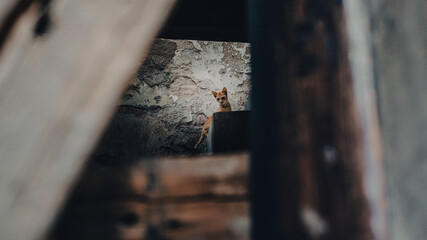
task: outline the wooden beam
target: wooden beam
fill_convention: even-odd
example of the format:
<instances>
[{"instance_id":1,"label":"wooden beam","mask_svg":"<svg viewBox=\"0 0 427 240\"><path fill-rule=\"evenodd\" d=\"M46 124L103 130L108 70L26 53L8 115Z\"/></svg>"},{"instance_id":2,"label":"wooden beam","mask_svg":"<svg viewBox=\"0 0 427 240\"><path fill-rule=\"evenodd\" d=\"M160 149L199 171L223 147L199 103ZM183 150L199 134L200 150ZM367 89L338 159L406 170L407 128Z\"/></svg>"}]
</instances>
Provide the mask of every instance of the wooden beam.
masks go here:
<instances>
[{"instance_id":1,"label":"wooden beam","mask_svg":"<svg viewBox=\"0 0 427 240\"><path fill-rule=\"evenodd\" d=\"M70 206L65 210L63 219L47 239L52 240L71 240L75 239L88 240L94 239L117 240L140 240L163 239L173 240L188 239L226 239L249 240L249 233L248 202L244 201L232 202L197 202L171 203L152 205L133 200L123 200L119 202L107 203L96 202Z\"/></svg>"},{"instance_id":2,"label":"wooden beam","mask_svg":"<svg viewBox=\"0 0 427 240\"><path fill-rule=\"evenodd\" d=\"M83 173L71 197L77 201L100 197L108 199L113 198L118 195L125 196L134 196L143 199L148 202L159 201L168 201L168 199L174 199L174 201L184 200L190 197L197 198L203 198L210 197L217 198L240 195L245 196L247 192L247 188L248 154L236 154L238 155L208 156L193 158L172 158L149 160L144 160L138 163L122 166L105 166L97 164L91 164Z\"/></svg>"},{"instance_id":3,"label":"wooden beam","mask_svg":"<svg viewBox=\"0 0 427 240\"><path fill-rule=\"evenodd\" d=\"M5 16L14 11L18 13L8 24L13 27L0 33L4 37L0 59L0 162L2 166L0 172L0 239L38 239L49 225L67 193L72 183L111 115L117 100L135 68L140 64L150 43L160 28L174 2L173 0L129 0L125 1L103 0L86 1L82 0L54 0L50 1L30 1L25 11L18 11L11 6L19 7L23 1L9 1L0 5L1 24L5 24ZM36 37L35 29L40 26L44 28L45 35Z\"/></svg>"},{"instance_id":4,"label":"wooden beam","mask_svg":"<svg viewBox=\"0 0 427 240\"><path fill-rule=\"evenodd\" d=\"M248 154L237 155L166 159L157 159L124 166L109 166L91 163L80 178L68 202L51 233L47 239L178 239L249 239L249 226L247 192Z\"/></svg>"},{"instance_id":5,"label":"wooden beam","mask_svg":"<svg viewBox=\"0 0 427 240\"><path fill-rule=\"evenodd\" d=\"M374 161L376 166L381 165L381 148L376 107L368 104L372 98L364 99L365 95L360 95L358 79L353 78L350 69L348 41L346 19L341 1L298 0L294 1L278 0L251 0L249 5L250 17L250 34L252 54L252 71L253 135L251 168L251 197L252 239L381 239L374 232L372 223L377 214L384 216L384 208L371 208L369 185L380 186L378 194L383 196L384 191L381 184L381 178L369 178L371 172L365 167ZM368 89L370 94L376 94L372 89Z\"/></svg>"}]
</instances>

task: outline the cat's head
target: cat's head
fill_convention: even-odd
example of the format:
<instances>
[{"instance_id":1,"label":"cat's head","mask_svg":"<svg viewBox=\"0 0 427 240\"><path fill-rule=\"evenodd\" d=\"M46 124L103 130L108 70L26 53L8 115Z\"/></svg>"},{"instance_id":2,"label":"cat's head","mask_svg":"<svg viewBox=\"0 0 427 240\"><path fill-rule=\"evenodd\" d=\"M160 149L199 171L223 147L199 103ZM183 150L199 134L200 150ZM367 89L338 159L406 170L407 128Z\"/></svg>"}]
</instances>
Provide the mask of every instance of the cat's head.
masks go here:
<instances>
[{"instance_id":1,"label":"cat's head","mask_svg":"<svg viewBox=\"0 0 427 240\"><path fill-rule=\"evenodd\" d=\"M230 105L228 99L227 93L227 89L224 87L221 92L218 92L212 91L213 96L214 96L217 101L222 107L226 107Z\"/></svg>"}]
</instances>

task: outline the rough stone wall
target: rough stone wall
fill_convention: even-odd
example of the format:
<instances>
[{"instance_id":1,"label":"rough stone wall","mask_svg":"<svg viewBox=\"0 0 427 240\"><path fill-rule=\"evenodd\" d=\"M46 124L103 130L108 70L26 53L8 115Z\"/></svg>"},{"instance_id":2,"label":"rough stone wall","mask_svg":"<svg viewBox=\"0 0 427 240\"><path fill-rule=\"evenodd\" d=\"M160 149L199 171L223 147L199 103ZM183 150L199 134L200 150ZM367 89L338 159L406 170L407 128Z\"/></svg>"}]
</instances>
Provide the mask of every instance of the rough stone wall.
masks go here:
<instances>
[{"instance_id":1,"label":"rough stone wall","mask_svg":"<svg viewBox=\"0 0 427 240\"><path fill-rule=\"evenodd\" d=\"M249 47L247 43L214 42L204 41L158 39L154 43L150 52L126 91L116 114L95 152L95 157L116 161L133 159L146 156L193 154L204 150L204 144L197 150L192 149L200 135L200 131L207 118L219 107L210 91L219 91L224 87L228 88L229 99L233 110L243 110L248 97L250 85L249 78L250 69L249 64Z\"/></svg>"}]
</instances>

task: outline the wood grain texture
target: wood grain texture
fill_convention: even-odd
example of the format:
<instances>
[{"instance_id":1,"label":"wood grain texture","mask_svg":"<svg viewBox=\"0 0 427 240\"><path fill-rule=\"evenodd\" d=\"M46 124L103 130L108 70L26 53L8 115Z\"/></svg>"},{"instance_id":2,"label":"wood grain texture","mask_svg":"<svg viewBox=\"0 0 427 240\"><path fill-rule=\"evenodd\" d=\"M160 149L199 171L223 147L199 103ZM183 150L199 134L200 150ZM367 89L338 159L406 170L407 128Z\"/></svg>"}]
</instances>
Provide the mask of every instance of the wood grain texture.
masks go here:
<instances>
[{"instance_id":1,"label":"wood grain texture","mask_svg":"<svg viewBox=\"0 0 427 240\"><path fill-rule=\"evenodd\" d=\"M78 182L69 200L51 233L48 239L189 239L248 239L249 229L247 190L248 154L225 156L167 159L158 159L151 161L146 161L126 166L108 166L91 163L87 168Z\"/></svg>"},{"instance_id":2,"label":"wood grain texture","mask_svg":"<svg viewBox=\"0 0 427 240\"><path fill-rule=\"evenodd\" d=\"M74 205L67 208L64 213L64 217L47 239L52 240L85 239L126 240L150 240L154 239L173 240L187 239L202 240L224 240L228 239L245 240L249 239L248 203L244 201L234 202L192 202L151 205L138 201L124 200L119 202L101 204L97 203Z\"/></svg>"},{"instance_id":3,"label":"wood grain texture","mask_svg":"<svg viewBox=\"0 0 427 240\"><path fill-rule=\"evenodd\" d=\"M54 0L49 7L50 27L44 36L35 38L34 33L35 24L40 18L40 5L35 1L30 1L30 6L10 23L13 27L9 31L0 33L6 35L0 58L0 162L2 166L0 173L0 239L38 239L51 221L83 163L107 122L122 91L133 70L142 61L145 51L161 26L173 4L174 0L136 0L116 1L110 0L78 1ZM0 14L8 14L10 5L2 2Z\"/></svg>"},{"instance_id":4,"label":"wood grain texture","mask_svg":"<svg viewBox=\"0 0 427 240\"><path fill-rule=\"evenodd\" d=\"M112 166L96 164L90 164L83 173L76 186L71 198L84 199L90 199L96 197L109 198L113 198L118 195L123 196L134 196L146 199L146 201L158 201L172 199L179 200L180 198L197 197L221 197L241 195L245 197L247 190L248 154L236 154L238 155L208 156L193 158L172 158L149 160L124 166Z\"/></svg>"},{"instance_id":5,"label":"wood grain texture","mask_svg":"<svg viewBox=\"0 0 427 240\"><path fill-rule=\"evenodd\" d=\"M377 211L385 208L372 209L369 203L367 186L373 181L373 185L382 187L377 178L367 178L367 167L373 161L382 162L376 153L381 152L381 144L375 136L379 131L374 107L368 104L361 104L355 85L358 80L351 75L346 20L341 1L298 0L294 1L277 0L267 1L252 0L250 4L252 34L251 47L252 51L253 126L254 131L251 167L252 239L352 239L357 240L380 239L373 233L372 216Z\"/></svg>"}]
</instances>

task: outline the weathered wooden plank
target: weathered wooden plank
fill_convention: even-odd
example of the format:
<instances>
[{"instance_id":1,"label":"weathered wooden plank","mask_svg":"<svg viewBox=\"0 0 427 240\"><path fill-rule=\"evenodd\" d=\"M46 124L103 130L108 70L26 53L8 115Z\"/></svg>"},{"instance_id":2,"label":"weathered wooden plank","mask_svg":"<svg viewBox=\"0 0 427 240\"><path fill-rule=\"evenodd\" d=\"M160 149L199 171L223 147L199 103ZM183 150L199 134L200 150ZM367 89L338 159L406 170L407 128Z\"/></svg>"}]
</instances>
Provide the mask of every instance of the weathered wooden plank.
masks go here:
<instances>
[{"instance_id":1,"label":"weathered wooden plank","mask_svg":"<svg viewBox=\"0 0 427 240\"><path fill-rule=\"evenodd\" d=\"M158 216L152 215L154 226L159 226L156 230L160 236L170 240L189 239L196 239L200 240L211 239L217 239L221 240L232 239L238 240L249 239L249 231L248 202L208 202L204 203L172 204L161 205L156 207Z\"/></svg>"},{"instance_id":2,"label":"weathered wooden plank","mask_svg":"<svg viewBox=\"0 0 427 240\"><path fill-rule=\"evenodd\" d=\"M39 6L34 0L28 9L16 18L11 31L7 33L0 57L0 163L2 167L0 171L0 239L37 239L47 227L67 192L70 185L107 122L126 82L133 70L141 61L145 51L166 17L174 1L170 0L138 0L115 1L111 0L77 1L55 0L50 3L49 14L51 23L47 33L43 37L34 38L34 27L40 16Z\"/></svg>"},{"instance_id":3,"label":"weathered wooden plank","mask_svg":"<svg viewBox=\"0 0 427 240\"><path fill-rule=\"evenodd\" d=\"M248 239L249 229L247 194L247 174L248 154L237 154L239 155L168 159L161 159L124 166L107 166L94 163L90 164L77 183L69 201L49 236L49 239Z\"/></svg>"},{"instance_id":4,"label":"weathered wooden plank","mask_svg":"<svg viewBox=\"0 0 427 240\"><path fill-rule=\"evenodd\" d=\"M65 218L61 218L58 224L51 234L47 239L54 240L79 239L84 240L88 239L123 240L140 240L144 239L148 240L155 239L173 240L190 239L198 240L219 239L234 239L238 240L249 239L249 229L248 206L248 202L191 202L175 204L169 204L149 205L138 201L124 200L117 203L107 203L105 204L95 203L80 205L74 205L66 209L64 213Z\"/></svg>"},{"instance_id":5,"label":"weathered wooden plank","mask_svg":"<svg viewBox=\"0 0 427 240\"><path fill-rule=\"evenodd\" d=\"M371 208L368 195L372 194L368 186L381 186L377 178L368 178L366 166L381 163L381 144L377 138L379 131L375 105L371 106L369 100L374 99L360 94L350 70L346 17L343 12L342 1L299 0L295 1L277 0L266 1L252 0L250 4L252 65L253 134L251 170L252 239L380 239L374 234L372 222L377 209ZM383 189L376 193L383 194Z\"/></svg>"},{"instance_id":6,"label":"weathered wooden plank","mask_svg":"<svg viewBox=\"0 0 427 240\"><path fill-rule=\"evenodd\" d=\"M66 239L109 239L113 240L124 239L143 239L147 233L148 221L148 210L146 204L135 200L124 199L119 202L93 203L87 204L73 205L66 208L60 216L65 216L60 218L52 232L50 232L48 237L43 239L55 239L59 240Z\"/></svg>"},{"instance_id":7,"label":"weathered wooden plank","mask_svg":"<svg viewBox=\"0 0 427 240\"><path fill-rule=\"evenodd\" d=\"M110 199L119 196L130 196L139 197L151 202L156 201L179 201L191 198L206 199L218 199L236 196L246 197L247 191L248 154L236 154L238 155L208 156L193 158L159 159L141 162L126 166L107 166L96 164L90 164L79 180L71 197L77 200L81 200L95 198L99 199L101 198Z\"/></svg>"}]
</instances>

